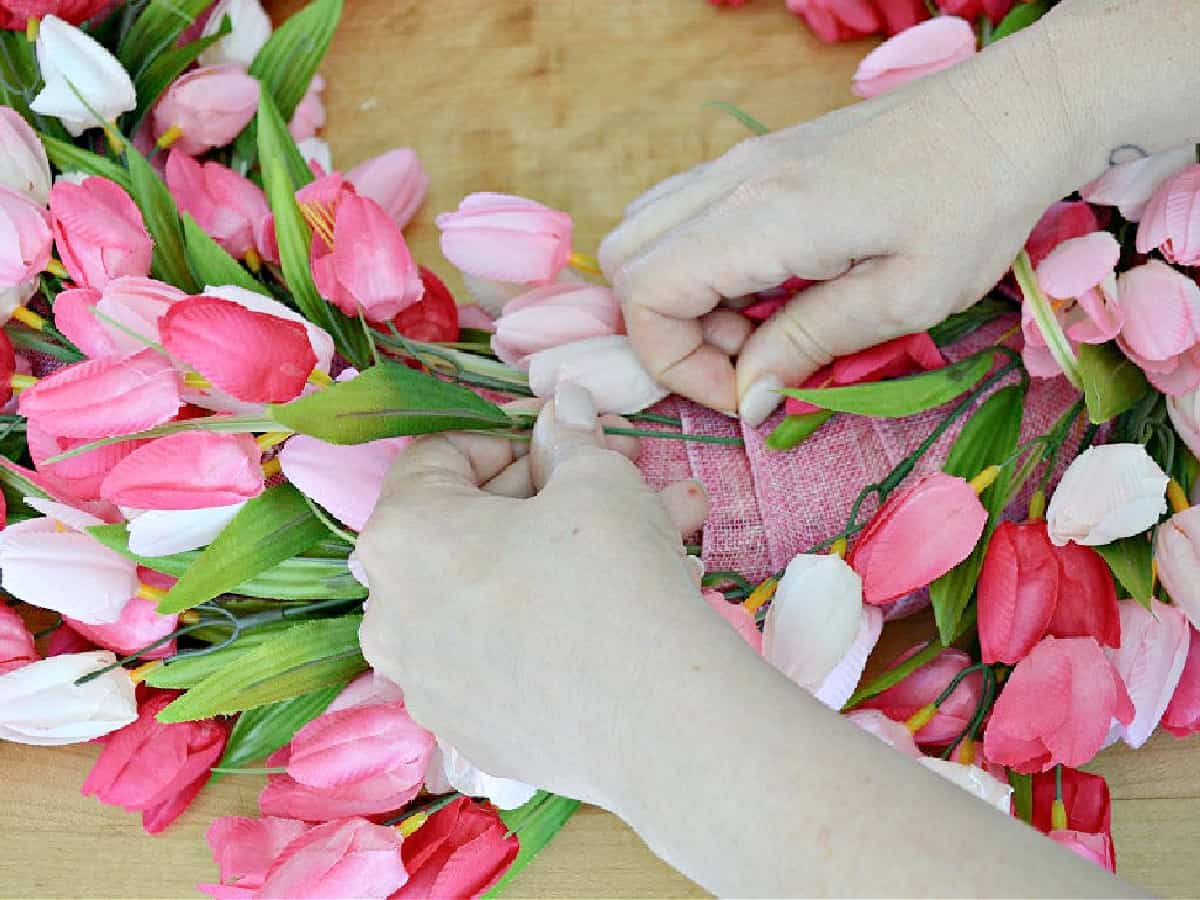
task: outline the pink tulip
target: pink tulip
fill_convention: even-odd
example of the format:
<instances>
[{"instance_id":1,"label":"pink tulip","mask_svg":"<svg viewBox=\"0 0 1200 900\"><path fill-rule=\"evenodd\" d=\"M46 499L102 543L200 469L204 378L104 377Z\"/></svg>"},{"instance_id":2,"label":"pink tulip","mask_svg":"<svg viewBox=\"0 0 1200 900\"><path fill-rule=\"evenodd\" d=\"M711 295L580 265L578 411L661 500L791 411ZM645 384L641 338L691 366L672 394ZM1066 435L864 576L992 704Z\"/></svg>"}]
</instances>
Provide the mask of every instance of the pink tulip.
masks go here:
<instances>
[{"instance_id":1,"label":"pink tulip","mask_svg":"<svg viewBox=\"0 0 1200 900\"><path fill-rule=\"evenodd\" d=\"M1200 164L1192 164L1163 183L1149 201L1138 231L1136 244L1139 254L1159 250L1168 262L1184 266L1200 266Z\"/></svg>"},{"instance_id":2,"label":"pink tulip","mask_svg":"<svg viewBox=\"0 0 1200 900\"><path fill-rule=\"evenodd\" d=\"M404 840L400 853L410 880L391 898L477 897L486 893L512 865L519 848L518 837L509 831L493 809L474 802L466 797L460 797L435 813L413 834Z\"/></svg>"},{"instance_id":3,"label":"pink tulip","mask_svg":"<svg viewBox=\"0 0 1200 900\"><path fill-rule=\"evenodd\" d=\"M357 531L364 527L379 497L383 483L394 459L408 442L407 438L384 439L357 445L333 445L305 435L296 435L287 441L279 454L283 472L288 481L346 525Z\"/></svg>"},{"instance_id":4,"label":"pink tulip","mask_svg":"<svg viewBox=\"0 0 1200 900\"><path fill-rule=\"evenodd\" d=\"M393 897L409 878L401 856L401 836L395 828L375 825L361 818L349 818L316 826L289 843L271 865L256 896L267 898L298 897L327 898L341 897L380 900Z\"/></svg>"},{"instance_id":5,"label":"pink tulip","mask_svg":"<svg viewBox=\"0 0 1200 900\"><path fill-rule=\"evenodd\" d=\"M113 664L117 660L108 650L60 655L33 662L0 675L0 739L38 746L56 746L89 741L123 727L138 718L133 683L126 671L116 668L80 685L75 684L77 679Z\"/></svg>"},{"instance_id":6,"label":"pink tulip","mask_svg":"<svg viewBox=\"0 0 1200 900\"><path fill-rule=\"evenodd\" d=\"M901 753L914 759L920 759L923 755L916 744L912 734L903 723L890 718L879 710L858 708L847 714L846 718Z\"/></svg>"},{"instance_id":7,"label":"pink tulip","mask_svg":"<svg viewBox=\"0 0 1200 900\"><path fill-rule=\"evenodd\" d=\"M1179 609L1153 599L1149 611L1135 599L1121 601L1121 648L1107 652L1108 656L1123 680L1135 710L1133 721L1114 726L1112 737L1122 739L1134 749L1140 748L1149 738L1162 718L1179 682L1189 653L1190 629L1187 619Z\"/></svg>"},{"instance_id":8,"label":"pink tulip","mask_svg":"<svg viewBox=\"0 0 1200 900\"><path fill-rule=\"evenodd\" d=\"M18 668L40 658L34 646L33 638L20 615L6 605L0 605L0 675Z\"/></svg>"},{"instance_id":9,"label":"pink tulip","mask_svg":"<svg viewBox=\"0 0 1200 900\"><path fill-rule=\"evenodd\" d=\"M1061 201L1052 205L1036 224L1027 240L1025 247L1035 268L1057 247L1065 241L1099 231L1101 224L1095 210L1087 203L1075 201Z\"/></svg>"},{"instance_id":10,"label":"pink tulip","mask_svg":"<svg viewBox=\"0 0 1200 900\"><path fill-rule=\"evenodd\" d=\"M905 722L920 710L935 701L957 675L972 663L966 654L954 649L946 649L930 663L918 669L893 687L861 703L860 709L876 709L895 721ZM976 671L965 677L951 695L938 708L937 714L914 735L917 743L937 746L948 744L957 738L967 727L974 714L982 692L982 676ZM897 665L922 648L917 645L895 661Z\"/></svg>"},{"instance_id":11,"label":"pink tulip","mask_svg":"<svg viewBox=\"0 0 1200 900\"><path fill-rule=\"evenodd\" d=\"M619 300L609 288L590 284L553 283L536 288L509 301L497 323L491 346L498 357L513 368L528 369L530 356L540 351L586 339L622 333L624 329Z\"/></svg>"},{"instance_id":12,"label":"pink tulip","mask_svg":"<svg viewBox=\"0 0 1200 900\"><path fill-rule=\"evenodd\" d=\"M127 193L116 183L101 177L87 177L80 185L59 179L50 191L49 204L55 243L71 278L80 286L102 290L110 280L126 275L145 276L149 274L153 245L140 211Z\"/></svg>"},{"instance_id":13,"label":"pink tulip","mask_svg":"<svg viewBox=\"0 0 1200 900\"><path fill-rule=\"evenodd\" d=\"M1200 731L1200 633L1192 626L1190 634L1188 654L1178 684L1164 713L1161 723L1163 728L1177 737L1184 737Z\"/></svg>"},{"instance_id":14,"label":"pink tulip","mask_svg":"<svg viewBox=\"0 0 1200 900\"><path fill-rule=\"evenodd\" d=\"M386 321L420 300L424 291L420 275L398 226L378 203L367 198L350 194L342 198L336 209L331 246L322 238L313 238L311 261L314 279L322 296L350 316L357 316L360 310L372 322Z\"/></svg>"},{"instance_id":15,"label":"pink tulip","mask_svg":"<svg viewBox=\"0 0 1200 900\"><path fill-rule=\"evenodd\" d=\"M0 105L0 184L27 197L40 207L45 207L52 182L50 168L45 149L37 135L21 115L10 107Z\"/></svg>"},{"instance_id":16,"label":"pink tulip","mask_svg":"<svg viewBox=\"0 0 1200 900\"><path fill-rule=\"evenodd\" d=\"M387 331L394 327L397 333L415 340L430 342L448 342L457 341L460 333L460 320L459 309L453 295L439 277L424 266L418 267L424 290L422 299L399 313L385 328L375 327Z\"/></svg>"},{"instance_id":17,"label":"pink tulip","mask_svg":"<svg viewBox=\"0 0 1200 900\"><path fill-rule=\"evenodd\" d=\"M120 506L144 510L182 510L229 506L252 498L263 492L264 480L261 465L262 452L252 435L189 431L151 440L122 460L106 477L101 488L101 497Z\"/></svg>"},{"instance_id":18,"label":"pink tulip","mask_svg":"<svg viewBox=\"0 0 1200 900\"><path fill-rule=\"evenodd\" d=\"M1112 873L1116 872L1115 850L1111 837L1101 834L1072 831L1053 831L1048 834L1049 838L1082 858L1099 866Z\"/></svg>"},{"instance_id":19,"label":"pink tulip","mask_svg":"<svg viewBox=\"0 0 1200 900\"><path fill-rule=\"evenodd\" d=\"M1167 397L1167 411L1175 431L1194 455L1200 454L1200 390L1194 390L1185 394Z\"/></svg>"},{"instance_id":20,"label":"pink tulip","mask_svg":"<svg viewBox=\"0 0 1200 900\"><path fill-rule=\"evenodd\" d=\"M137 720L106 738L105 746L82 787L82 794L94 796L103 803L142 813L143 828L150 834L158 833L180 816L208 780L209 770L221 757L229 731L228 726L215 719L166 724L157 722L156 715L180 694L174 692L156 692L140 706Z\"/></svg>"},{"instance_id":21,"label":"pink tulip","mask_svg":"<svg viewBox=\"0 0 1200 900\"><path fill-rule=\"evenodd\" d=\"M762 654L762 635L756 626L754 616L739 603L730 603L721 592L714 590L704 590L702 594L709 607L728 623L741 638L758 654Z\"/></svg>"},{"instance_id":22,"label":"pink tulip","mask_svg":"<svg viewBox=\"0 0 1200 900\"><path fill-rule=\"evenodd\" d=\"M476 277L504 282L543 283L552 281L567 264L571 251L572 221L569 215L520 197L490 193L479 193L466 196L455 212L437 216L443 254L459 269Z\"/></svg>"},{"instance_id":23,"label":"pink tulip","mask_svg":"<svg viewBox=\"0 0 1200 900\"><path fill-rule=\"evenodd\" d=\"M24 194L0 185L0 279L0 287L14 287L28 281L44 270L50 259L52 237L49 220L44 209Z\"/></svg>"},{"instance_id":24,"label":"pink tulip","mask_svg":"<svg viewBox=\"0 0 1200 900\"><path fill-rule=\"evenodd\" d=\"M1185 275L1159 260L1153 260L1122 273L1119 281L1120 303L1126 319L1119 338L1122 349L1145 373L1153 385L1172 397L1187 394L1200 386L1200 286Z\"/></svg>"},{"instance_id":25,"label":"pink tulip","mask_svg":"<svg viewBox=\"0 0 1200 900\"><path fill-rule=\"evenodd\" d=\"M260 92L259 82L235 63L196 68L179 77L165 92L152 113L154 138L193 156L230 143L246 126L257 112Z\"/></svg>"},{"instance_id":26,"label":"pink tulip","mask_svg":"<svg viewBox=\"0 0 1200 900\"><path fill-rule=\"evenodd\" d=\"M893 35L911 27L929 16L923 0L787 0L787 8L802 18L819 38L828 43L853 40L880 32Z\"/></svg>"},{"instance_id":27,"label":"pink tulip","mask_svg":"<svg viewBox=\"0 0 1200 900\"><path fill-rule=\"evenodd\" d=\"M46 464L47 459L89 443L90 439L68 438L51 434L33 422L27 423L26 436L31 457L38 473L42 475L57 494L77 504L99 500L102 480L114 466L140 445L139 441L124 441L106 445L52 464Z\"/></svg>"},{"instance_id":28,"label":"pink tulip","mask_svg":"<svg viewBox=\"0 0 1200 900\"><path fill-rule=\"evenodd\" d=\"M158 321L170 306L188 295L171 285L149 278L129 276L113 279L100 291L83 288L62 291L56 298L53 309L56 327L89 357L131 356L146 349L148 342L159 343ZM120 324L125 331L97 316L96 312ZM145 339L134 338L129 332Z\"/></svg>"},{"instance_id":29,"label":"pink tulip","mask_svg":"<svg viewBox=\"0 0 1200 900\"><path fill-rule=\"evenodd\" d=\"M1061 780L1061 794L1069 828L1111 836L1111 798L1107 783L1103 777L1064 766L1059 779L1053 771L1035 774L1032 779L1032 817L1029 824L1046 834L1053 830L1053 804L1059 792L1058 785Z\"/></svg>"},{"instance_id":30,"label":"pink tulip","mask_svg":"<svg viewBox=\"0 0 1200 900\"><path fill-rule=\"evenodd\" d=\"M407 148L398 148L363 162L346 173L346 178L361 196L374 200L389 214L400 228L404 228L411 220L425 198L430 180L414 150Z\"/></svg>"},{"instance_id":31,"label":"pink tulip","mask_svg":"<svg viewBox=\"0 0 1200 900\"><path fill-rule=\"evenodd\" d=\"M1095 181L1080 190L1081 198L1088 203L1105 206L1117 206L1123 218L1135 223L1140 221L1151 198L1165 181L1182 171L1195 161L1195 150L1189 146L1137 159L1111 167Z\"/></svg>"},{"instance_id":32,"label":"pink tulip","mask_svg":"<svg viewBox=\"0 0 1200 900\"><path fill-rule=\"evenodd\" d=\"M262 190L247 178L216 162L199 163L181 150L173 149L167 159L166 170L167 185L181 212L190 214L205 232L235 258L273 258L273 238L268 238L266 230L270 225L271 212Z\"/></svg>"},{"instance_id":33,"label":"pink tulip","mask_svg":"<svg viewBox=\"0 0 1200 900\"><path fill-rule=\"evenodd\" d=\"M46 16L54 16L74 25L79 25L103 12L112 5L110 0L4 0L0 4L0 8L14 17L17 23L14 27L25 27L20 24L31 18L41 19Z\"/></svg>"},{"instance_id":34,"label":"pink tulip","mask_svg":"<svg viewBox=\"0 0 1200 900\"><path fill-rule=\"evenodd\" d=\"M249 310L235 302L207 295L188 298L173 305L159 322L163 345L175 358L192 367L217 389L245 402L286 402L300 395L317 363L306 329L297 322Z\"/></svg>"},{"instance_id":35,"label":"pink tulip","mask_svg":"<svg viewBox=\"0 0 1200 900\"><path fill-rule=\"evenodd\" d=\"M231 285L208 286L202 296L215 297L233 302L246 309L300 324L305 328L312 351L317 359L317 368L328 375L331 370L335 349L332 337L320 327L310 322L295 310L279 301L254 291Z\"/></svg>"},{"instance_id":36,"label":"pink tulip","mask_svg":"<svg viewBox=\"0 0 1200 900\"><path fill-rule=\"evenodd\" d=\"M1121 677L1093 638L1058 639L1047 636L1015 667L995 705L984 738L984 754L989 761L1025 773L1045 772L1059 764L1076 768L1090 761L1103 745L1113 717L1123 724L1133 722L1135 710Z\"/></svg>"},{"instance_id":37,"label":"pink tulip","mask_svg":"<svg viewBox=\"0 0 1200 900\"><path fill-rule=\"evenodd\" d=\"M921 478L892 496L871 519L846 559L864 581L864 602L874 605L884 605L927 585L950 570L969 555L982 534L988 516L974 490L965 480L939 472Z\"/></svg>"},{"instance_id":38,"label":"pink tulip","mask_svg":"<svg viewBox=\"0 0 1200 900\"><path fill-rule=\"evenodd\" d=\"M1200 507L1191 507L1173 515L1171 519L1160 525L1155 534L1154 556L1159 577L1174 603L1194 624L1200 620Z\"/></svg>"},{"instance_id":39,"label":"pink tulip","mask_svg":"<svg viewBox=\"0 0 1200 900\"><path fill-rule=\"evenodd\" d=\"M94 439L146 430L169 420L177 414L181 405L178 376L168 360L155 350L150 349L124 359L111 358L85 361L62 368L21 392L18 411L36 426L52 434L77 438Z\"/></svg>"},{"instance_id":40,"label":"pink tulip","mask_svg":"<svg viewBox=\"0 0 1200 900\"><path fill-rule=\"evenodd\" d=\"M163 638L175 630L178 625L178 615L164 615L157 612L157 602L136 596L129 599L123 608L120 616L115 622L104 624L88 624L68 617L64 617L73 632L84 638L92 645L111 650L123 656L130 655ZM176 651L176 642L172 640L140 655L141 660L163 659L172 656ZM144 576L141 580L148 583L155 579Z\"/></svg>"},{"instance_id":41,"label":"pink tulip","mask_svg":"<svg viewBox=\"0 0 1200 900\"><path fill-rule=\"evenodd\" d=\"M917 79L951 67L973 56L977 50L977 40L974 30L969 22L956 16L945 15L936 17L897 34L865 57L853 78L853 92L862 97L871 97L888 92Z\"/></svg>"},{"instance_id":42,"label":"pink tulip","mask_svg":"<svg viewBox=\"0 0 1200 900\"><path fill-rule=\"evenodd\" d=\"M532 355L529 360L529 380L531 389L536 396L546 398L553 396L560 383L578 384L589 392L599 411L622 414L639 412L665 398L669 392L656 383L644 368L634 352L628 338L623 335L611 335L582 340L544 350Z\"/></svg>"},{"instance_id":43,"label":"pink tulip","mask_svg":"<svg viewBox=\"0 0 1200 900\"><path fill-rule=\"evenodd\" d=\"M324 78L319 74L315 74L300 102L296 107L288 127L290 133L295 141L300 142L315 136L320 128L324 127L326 120L326 112L321 98L326 85Z\"/></svg>"},{"instance_id":44,"label":"pink tulip","mask_svg":"<svg viewBox=\"0 0 1200 900\"><path fill-rule=\"evenodd\" d=\"M1119 604L1112 572L1102 557L1093 549L1072 542L1055 549L1059 570L1059 590L1057 603L1047 630L1048 634L1060 638L1092 636L1103 646L1116 648L1121 646L1121 630Z\"/></svg>"},{"instance_id":45,"label":"pink tulip","mask_svg":"<svg viewBox=\"0 0 1200 900\"><path fill-rule=\"evenodd\" d=\"M1060 314L1068 337L1074 341L1096 344L1104 343L1115 338L1124 325L1124 317L1117 299L1116 267L1120 259L1121 249L1116 239L1107 232L1095 232L1062 242L1043 259L1036 271L1040 287L1050 298L1078 303L1064 307Z\"/></svg>"},{"instance_id":46,"label":"pink tulip","mask_svg":"<svg viewBox=\"0 0 1200 900\"><path fill-rule=\"evenodd\" d=\"M253 818L234 816L226 816L214 820L205 834L219 870L222 885L198 885L199 890L218 898L241 896L251 897L261 887L272 864L291 843L310 830L311 826L301 821L274 817Z\"/></svg>"},{"instance_id":47,"label":"pink tulip","mask_svg":"<svg viewBox=\"0 0 1200 900\"><path fill-rule=\"evenodd\" d=\"M45 658L60 655L82 653L96 650L95 645L68 625L64 624L55 630L46 643Z\"/></svg>"},{"instance_id":48,"label":"pink tulip","mask_svg":"<svg viewBox=\"0 0 1200 900\"><path fill-rule=\"evenodd\" d=\"M1043 522L1020 524L1004 521L997 529L987 548L977 586L978 628L983 662L1015 664L1021 660L1045 634L1056 609L1060 588L1060 573L1054 545L1050 541Z\"/></svg>"},{"instance_id":49,"label":"pink tulip","mask_svg":"<svg viewBox=\"0 0 1200 900\"><path fill-rule=\"evenodd\" d=\"M959 17L968 21L975 21L985 14L993 24L999 24L1012 8L1017 0L938 0L938 5L943 13Z\"/></svg>"}]
</instances>

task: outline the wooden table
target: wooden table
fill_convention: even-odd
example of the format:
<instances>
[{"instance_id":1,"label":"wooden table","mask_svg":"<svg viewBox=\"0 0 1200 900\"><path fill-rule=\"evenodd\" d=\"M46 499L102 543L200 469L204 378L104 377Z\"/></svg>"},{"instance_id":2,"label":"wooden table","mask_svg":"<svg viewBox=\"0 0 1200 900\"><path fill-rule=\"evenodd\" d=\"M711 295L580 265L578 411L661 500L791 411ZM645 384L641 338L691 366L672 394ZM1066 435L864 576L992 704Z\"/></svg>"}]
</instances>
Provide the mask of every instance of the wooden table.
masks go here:
<instances>
[{"instance_id":1,"label":"wooden table","mask_svg":"<svg viewBox=\"0 0 1200 900\"><path fill-rule=\"evenodd\" d=\"M715 10L701 0L492 0L347 0L345 19L327 64L329 129L336 162L345 167L397 145L416 148L433 179L430 198L409 236L416 257L445 273L432 217L473 190L510 190L567 210L575 216L578 248L590 250L616 221L624 203L661 178L721 152L746 135L742 125L705 103L732 100L774 127L797 122L850 102L849 77L866 46L823 47L786 13L780 0L758 0L739 10ZM4 847L0 895L18 896L192 897L195 883L216 878L203 833L212 817L230 814L254 815L261 777L231 777L206 790L185 816L161 837L145 837L137 817L81 797L77 791L97 750L87 746L47 750L0 743L0 826ZM1200 877L1200 855L1192 849L1200 830L1200 760L1195 742L1160 736L1138 754L1114 748L1095 767L1109 778L1114 798L1114 830L1123 875L1162 894L1193 895ZM585 808L512 887L510 897L674 897L702 895L697 888L653 857L630 831L607 813ZM919 620L889 635L893 650L929 628ZM281 16L300 4L290 0L273 5Z\"/></svg>"}]
</instances>

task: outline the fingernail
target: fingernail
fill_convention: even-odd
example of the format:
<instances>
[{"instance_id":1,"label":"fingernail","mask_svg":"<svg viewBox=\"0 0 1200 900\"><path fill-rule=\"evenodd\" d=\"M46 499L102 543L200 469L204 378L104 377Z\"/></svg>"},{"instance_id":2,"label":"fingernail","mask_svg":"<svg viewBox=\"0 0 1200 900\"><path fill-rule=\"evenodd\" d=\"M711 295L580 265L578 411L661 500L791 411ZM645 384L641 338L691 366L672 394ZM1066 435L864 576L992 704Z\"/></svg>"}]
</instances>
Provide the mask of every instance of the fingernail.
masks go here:
<instances>
[{"instance_id":1,"label":"fingernail","mask_svg":"<svg viewBox=\"0 0 1200 900\"><path fill-rule=\"evenodd\" d=\"M746 391L741 399L739 412L742 420L753 427L761 425L777 407L784 398L779 393L785 386L777 376L767 375L754 382Z\"/></svg>"},{"instance_id":2,"label":"fingernail","mask_svg":"<svg viewBox=\"0 0 1200 900\"><path fill-rule=\"evenodd\" d=\"M589 392L581 386L569 383L560 383L555 392L555 418L558 423L571 428L590 431L596 427L597 410Z\"/></svg>"}]
</instances>

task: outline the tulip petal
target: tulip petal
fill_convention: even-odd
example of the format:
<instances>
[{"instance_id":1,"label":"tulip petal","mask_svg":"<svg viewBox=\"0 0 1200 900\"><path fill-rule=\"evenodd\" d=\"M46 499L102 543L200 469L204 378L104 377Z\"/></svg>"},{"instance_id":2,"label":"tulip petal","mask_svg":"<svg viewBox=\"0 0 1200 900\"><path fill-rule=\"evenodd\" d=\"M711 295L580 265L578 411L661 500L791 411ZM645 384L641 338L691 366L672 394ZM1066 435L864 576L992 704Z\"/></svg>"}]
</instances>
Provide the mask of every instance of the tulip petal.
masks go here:
<instances>
[{"instance_id":1,"label":"tulip petal","mask_svg":"<svg viewBox=\"0 0 1200 900\"><path fill-rule=\"evenodd\" d=\"M1188 655L1190 643L1190 628L1186 618L1179 609L1153 599L1150 611L1134 600L1123 601L1120 606L1121 648L1109 652L1109 656L1124 682L1136 711L1131 722L1124 724L1114 722L1111 740L1119 738L1135 749L1140 748L1149 738L1162 718L1180 680Z\"/></svg>"},{"instance_id":2,"label":"tulip petal","mask_svg":"<svg viewBox=\"0 0 1200 900\"><path fill-rule=\"evenodd\" d=\"M147 510L174 510L225 507L251 499L263 491L264 479L260 463L262 452L251 435L190 431L151 440L123 459L106 476L101 487L101 497L118 505Z\"/></svg>"},{"instance_id":3,"label":"tulip petal","mask_svg":"<svg viewBox=\"0 0 1200 900\"><path fill-rule=\"evenodd\" d=\"M409 438L391 438L358 445L333 445L305 435L296 435L287 441L280 452L279 457L285 477L304 494L319 504L347 526L357 531L364 527L379 497L383 483L394 459L409 442Z\"/></svg>"},{"instance_id":4,"label":"tulip petal","mask_svg":"<svg viewBox=\"0 0 1200 900\"><path fill-rule=\"evenodd\" d=\"M133 683L126 672L118 668L78 686L74 684L76 679L114 663L116 658L110 651L94 651L85 653L65 654L34 662L0 675L0 739L40 746L54 746L85 742L117 730L134 721L137 715Z\"/></svg>"},{"instance_id":5,"label":"tulip petal","mask_svg":"<svg viewBox=\"0 0 1200 900\"><path fill-rule=\"evenodd\" d=\"M1069 299L1079 297L1097 286L1113 273L1120 259L1121 248L1115 237L1107 232L1098 231L1084 236L1067 240L1058 245L1037 267L1037 278L1044 292L1054 299Z\"/></svg>"},{"instance_id":6,"label":"tulip petal","mask_svg":"<svg viewBox=\"0 0 1200 900\"><path fill-rule=\"evenodd\" d=\"M171 555L207 546L217 537L244 506L244 502L227 506L188 510L152 510L139 513L130 520L128 549L131 553L148 558Z\"/></svg>"}]
</instances>

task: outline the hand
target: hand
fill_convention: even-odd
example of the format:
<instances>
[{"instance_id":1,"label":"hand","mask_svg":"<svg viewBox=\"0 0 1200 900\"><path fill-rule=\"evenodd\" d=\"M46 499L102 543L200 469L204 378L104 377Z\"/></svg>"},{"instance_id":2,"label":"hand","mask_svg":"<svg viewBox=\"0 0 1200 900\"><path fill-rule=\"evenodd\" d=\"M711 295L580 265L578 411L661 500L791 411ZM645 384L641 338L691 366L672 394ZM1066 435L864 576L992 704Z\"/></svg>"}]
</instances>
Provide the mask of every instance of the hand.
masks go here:
<instances>
[{"instance_id":1,"label":"hand","mask_svg":"<svg viewBox=\"0 0 1200 900\"><path fill-rule=\"evenodd\" d=\"M521 445L503 439L454 435L416 440L398 459L355 552L366 569L372 589L361 631L362 651L374 667L403 687L411 714L483 770L609 806L617 805L631 742L658 739L677 680L699 656L742 651L740 638L709 610L697 590L698 568L684 553L679 537L702 524L708 501L696 482L683 482L655 495L626 456L605 448L590 397L577 387L564 386L538 419L529 456L516 456Z\"/></svg>"},{"instance_id":2,"label":"hand","mask_svg":"<svg viewBox=\"0 0 1200 900\"><path fill-rule=\"evenodd\" d=\"M929 327L977 300L1002 277L1042 212L1073 186L1074 157L1065 134L1047 144L1041 130L1008 107L1020 99L1030 77L999 79L996 70L1013 67L999 47L955 69L785 131L743 142L722 157L660 184L629 207L624 221L601 245L599 260L623 302L630 340L652 374L666 387L716 409L739 414L752 425L760 424L779 402L778 388L796 385L830 359ZM792 276L825 282L804 292L744 342L734 370L729 342L720 338L731 312L717 309L722 302L778 285ZM1025 101L1043 120L1047 113L1031 98Z\"/></svg>"}]
</instances>

